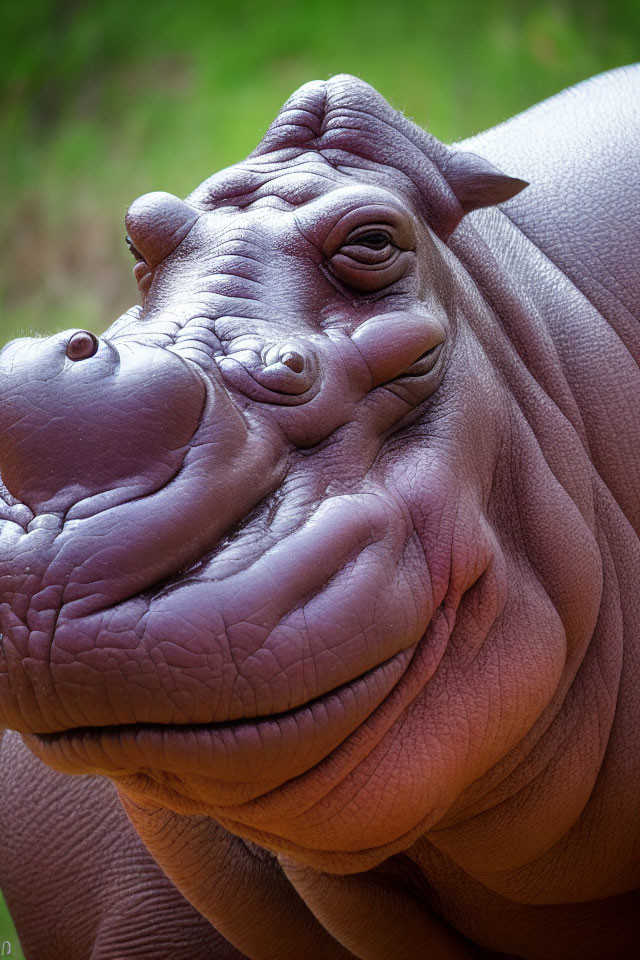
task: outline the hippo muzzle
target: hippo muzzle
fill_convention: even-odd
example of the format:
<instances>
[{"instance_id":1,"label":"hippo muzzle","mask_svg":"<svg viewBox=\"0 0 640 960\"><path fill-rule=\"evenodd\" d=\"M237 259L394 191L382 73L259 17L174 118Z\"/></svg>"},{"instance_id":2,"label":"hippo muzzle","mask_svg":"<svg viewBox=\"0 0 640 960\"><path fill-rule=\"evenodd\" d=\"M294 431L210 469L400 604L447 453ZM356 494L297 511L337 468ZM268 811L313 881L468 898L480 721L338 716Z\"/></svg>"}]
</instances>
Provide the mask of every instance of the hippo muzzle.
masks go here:
<instances>
[{"instance_id":1,"label":"hippo muzzle","mask_svg":"<svg viewBox=\"0 0 640 960\"><path fill-rule=\"evenodd\" d=\"M198 427L205 402L205 385L195 369L174 353L136 342L100 340L85 331L69 331L46 339L13 341L0 354L0 381L4 388L0 401L0 453L4 483L34 514L61 513L69 519L151 492L168 483L178 471Z\"/></svg>"}]
</instances>

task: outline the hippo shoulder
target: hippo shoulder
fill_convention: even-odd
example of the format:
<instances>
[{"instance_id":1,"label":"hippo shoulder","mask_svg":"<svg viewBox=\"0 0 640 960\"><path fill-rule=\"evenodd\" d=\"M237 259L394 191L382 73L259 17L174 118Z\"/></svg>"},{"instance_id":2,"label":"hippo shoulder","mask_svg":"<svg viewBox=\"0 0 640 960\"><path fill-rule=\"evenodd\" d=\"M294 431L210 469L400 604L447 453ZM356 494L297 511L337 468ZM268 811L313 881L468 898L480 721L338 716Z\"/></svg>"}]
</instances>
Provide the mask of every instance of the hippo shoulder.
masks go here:
<instances>
[{"instance_id":1,"label":"hippo shoulder","mask_svg":"<svg viewBox=\"0 0 640 960\"><path fill-rule=\"evenodd\" d=\"M640 64L607 72L570 88L499 125L458 144L458 148L473 151L513 174L530 182L530 187L509 203L504 212L564 272L618 329L633 330L632 318L638 319L640 299L640 272L638 268L638 235L640 228L640 194L638 186L640 147Z\"/></svg>"}]
</instances>

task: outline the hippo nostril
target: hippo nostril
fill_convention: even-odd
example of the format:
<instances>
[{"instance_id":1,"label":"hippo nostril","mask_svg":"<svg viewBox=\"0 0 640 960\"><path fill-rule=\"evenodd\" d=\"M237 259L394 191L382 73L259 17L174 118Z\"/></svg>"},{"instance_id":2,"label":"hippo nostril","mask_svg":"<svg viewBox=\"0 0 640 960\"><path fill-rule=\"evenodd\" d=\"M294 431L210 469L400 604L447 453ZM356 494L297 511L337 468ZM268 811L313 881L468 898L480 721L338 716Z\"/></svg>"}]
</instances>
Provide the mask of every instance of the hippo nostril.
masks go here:
<instances>
[{"instance_id":1,"label":"hippo nostril","mask_svg":"<svg viewBox=\"0 0 640 960\"><path fill-rule=\"evenodd\" d=\"M300 373L304 370L305 364L304 358L298 353L294 351L288 351L280 356L280 362L295 373Z\"/></svg>"},{"instance_id":2,"label":"hippo nostril","mask_svg":"<svg viewBox=\"0 0 640 960\"><path fill-rule=\"evenodd\" d=\"M77 361L89 358L94 355L97 351L99 343L98 338L92 333L88 331L78 331L72 335L67 344L66 351L66 356L73 361Z\"/></svg>"}]
</instances>

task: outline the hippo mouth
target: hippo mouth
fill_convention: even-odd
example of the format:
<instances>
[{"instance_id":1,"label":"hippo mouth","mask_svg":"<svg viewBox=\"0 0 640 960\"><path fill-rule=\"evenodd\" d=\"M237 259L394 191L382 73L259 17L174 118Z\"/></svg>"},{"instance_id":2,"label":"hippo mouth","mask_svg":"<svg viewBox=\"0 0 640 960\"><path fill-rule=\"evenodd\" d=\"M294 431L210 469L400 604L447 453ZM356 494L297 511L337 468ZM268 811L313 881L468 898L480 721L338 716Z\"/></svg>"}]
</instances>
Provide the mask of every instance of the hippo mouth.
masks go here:
<instances>
[{"instance_id":1,"label":"hippo mouth","mask_svg":"<svg viewBox=\"0 0 640 960\"><path fill-rule=\"evenodd\" d=\"M96 599L94 576L84 576L55 615L46 644L36 645L49 610L38 621L37 593L21 623L13 606L2 604L5 667L0 673L1 704L6 724L28 736L31 748L51 765L69 772L104 772L123 777L145 768L177 776L188 769L202 769L202 755L209 757L206 767L235 794L240 778L252 794L296 776L321 760L365 721L399 681L430 619L427 590L421 598L406 580L403 558L410 539L407 520L387 498L371 493L330 497L279 538L262 536L259 515L186 568L143 587L127 578L121 595L111 590L111 604ZM56 533L52 541L68 551L81 540L82 525L97 524L131 506L126 504L72 523L73 535ZM46 568L50 580L55 560Z\"/></svg>"},{"instance_id":2,"label":"hippo mouth","mask_svg":"<svg viewBox=\"0 0 640 960\"><path fill-rule=\"evenodd\" d=\"M231 722L174 725L144 723L70 729L56 733L24 735L25 741L41 759L62 772L76 773L80 770L107 775L130 786L133 782L138 793L145 784L147 794L160 785L165 802L169 793L173 806L191 813L209 812L209 804L241 803L253 800L310 771L342 745L384 702L402 678L411 663L414 650L404 650L358 677L298 707L279 713ZM206 804L202 802L203 782L206 786Z\"/></svg>"}]
</instances>

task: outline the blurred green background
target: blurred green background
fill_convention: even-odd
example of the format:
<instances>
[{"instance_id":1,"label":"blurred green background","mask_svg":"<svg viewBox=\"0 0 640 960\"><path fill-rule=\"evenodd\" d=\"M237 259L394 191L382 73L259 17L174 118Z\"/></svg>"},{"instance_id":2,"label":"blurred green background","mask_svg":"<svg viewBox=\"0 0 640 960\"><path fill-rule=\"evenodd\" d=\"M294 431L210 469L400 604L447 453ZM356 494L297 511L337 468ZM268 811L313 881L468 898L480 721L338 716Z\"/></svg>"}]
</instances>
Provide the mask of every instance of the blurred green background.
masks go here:
<instances>
[{"instance_id":1,"label":"blurred green background","mask_svg":"<svg viewBox=\"0 0 640 960\"><path fill-rule=\"evenodd\" d=\"M0 342L19 334L48 332L78 326L100 331L135 299L130 257L124 246L123 214L128 204L140 193L161 188L183 196L214 170L240 159L251 150L286 97L303 82L346 70L372 83L396 106L446 142L473 134L590 75L640 58L640 2L636 0L483 0L386 0L281 0L273 5L249 0L220 3L209 0L138 0L134 3L72 0L18 0L3 4L0 19ZM8 920L0 900L0 942L9 935ZM12 957L20 956L15 940Z\"/></svg>"},{"instance_id":2,"label":"blurred green background","mask_svg":"<svg viewBox=\"0 0 640 960\"><path fill-rule=\"evenodd\" d=\"M135 298L128 257L123 241L123 214L130 201L144 191L163 188L183 196L212 171L239 160L252 148L285 98L302 82L347 70L373 83L395 105L447 142L476 132L591 74L637 59L640 47L640 3L636 0L519 0L448 0L316 0L275 2L136 0L135 4L73 0L19 0L3 6L0 40L0 105L2 256L0 271L0 341L23 331L43 332L77 326L100 330Z\"/></svg>"}]
</instances>

